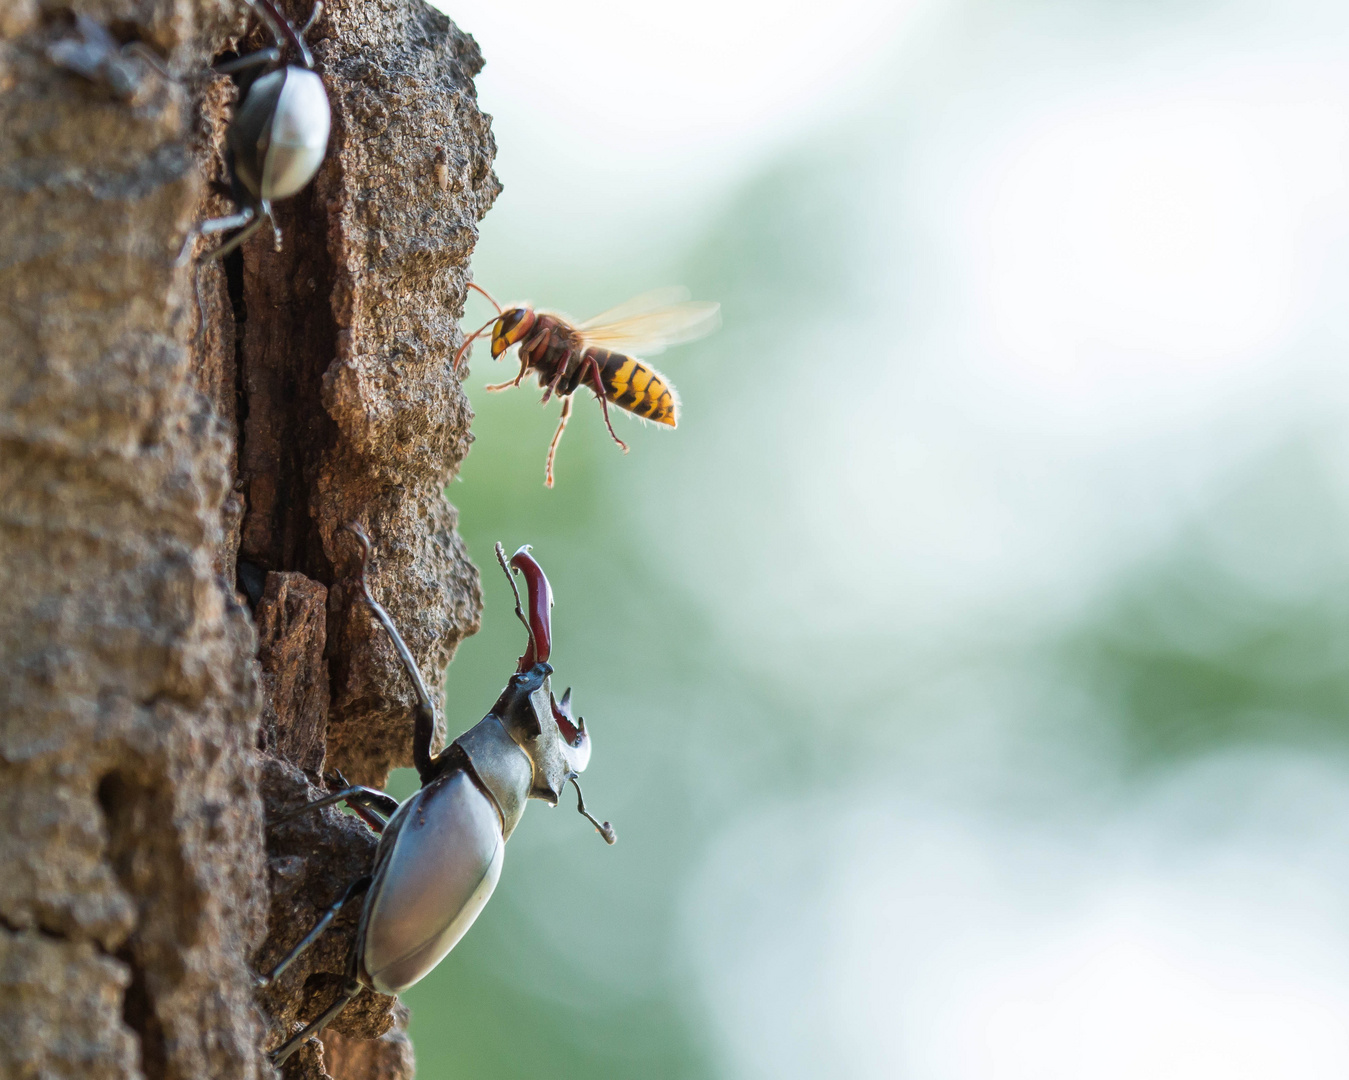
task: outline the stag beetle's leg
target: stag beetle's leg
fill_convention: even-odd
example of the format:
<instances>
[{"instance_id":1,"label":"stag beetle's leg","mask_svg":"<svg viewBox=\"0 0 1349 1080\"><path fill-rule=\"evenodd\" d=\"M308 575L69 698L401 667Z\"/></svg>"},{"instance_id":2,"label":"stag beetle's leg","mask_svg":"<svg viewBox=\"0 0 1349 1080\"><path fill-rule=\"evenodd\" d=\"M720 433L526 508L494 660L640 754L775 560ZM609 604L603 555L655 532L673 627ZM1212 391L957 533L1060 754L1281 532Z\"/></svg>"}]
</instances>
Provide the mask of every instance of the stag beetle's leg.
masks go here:
<instances>
[{"instance_id":1,"label":"stag beetle's leg","mask_svg":"<svg viewBox=\"0 0 1349 1080\"><path fill-rule=\"evenodd\" d=\"M413 710L414 726L413 760L423 784L429 782L436 773L430 750L435 730L436 716L433 703L420 671L410 650L387 612L373 597L368 588L366 573L371 550L369 538L359 523L350 522L342 527L355 535L361 547L361 560L357 576L357 581L363 597L388 635L413 685L418 700Z\"/></svg>"},{"instance_id":2,"label":"stag beetle's leg","mask_svg":"<svg viewBox=\"0 0 1349 1080\"><path fill-rule=\"evenodd\" d=\"M347 805L376 835L382 835L388 824L388 818L364 803L355 799L350 799Z\"/></svg>"},{"instance_id":3,"label":"stag beetle's leg","mask_svg":"<svg viewBox=\"0 0 1349 1080\"><path fill-rule=\"evenodd\" d=\"M231 242L205 257L207 261L217 258L223 253L239 243L258 227L259 222L254 220L256 212L252 207L246 207L236 214L204 221L188 231L175 263L176 267L187 264L196 237L243 227L243 231ZM194 291L199 319L194 344L200 344L205 332L205 310L201 290L200 272L194 274Z\"/></svg>"},{"instance_id":4,"label":"stag beetle's leg","mask_svg":"<svg viewBox=\"0 0 1349 1080\"><path fill-rule=\"evenodd\" d=\"M616 843L616 833L609 822L600 822L590 814L586 808L583 795L577 777L574 775L568 778L578 793L578 812L588 820L600 833L607 844L612 845Z\"/></svg>"},{"instance_id":5,"label":"stag beetle's leg","mask_svg":"<svg viewBox=\"0 0 1349 1080\"><path fill-rule=\"evenodd\" d=\"M519 591L507 561L502 544L498 541L495 545L495 550L498 560L506 575L515 599L515 612L518 618L525 627L528 637L528 650L525 655L531 662L527 665L524 657L521 661L521 669L531 665L539 654L539 648L534 629L529 619L524 612Z\"/></svg>"},{"instance_id":6,"label":"stag beetle's leg","mask_svg":"<svg viewBox=\"0 0 1349 1080\"><path fill-rule=\"evenodd\" d=\"M285 1062L298 1048L311 1038L317 1035L361 992L362 984L354 974L349 974L337 999L325 1012L268 1055L269 1062L274 1066L278 1066Z\"/></svg>"},{"instance_id":7,"label":"stag beetle's leg","mask_svg":"<svg viewBox=\"0 0 1349 1080\"><path fill-rule=\"evenodd\" d=\"M271 825L278 825L299 817L307 812L337 803L347 801L354 803L386 816L391 816L398 806L397 800L383 792L357 785L353 785L321 797L273 820ZM386 821L381 820L377 831L381 830Z\"/></svg>"},{"instance_id":8,"label":"stag beetle's leg","mask_svg":"<svg viewBox=\"0 0 1349 1080\"><path fill-rule=\"evenodd\" d=\"M250 207L247 207L235 214L219 218L209 219L191 228L187 233L175 262L176 267L188 263L193 244L198 237L245 226L253 221L255 211Z\"/></svg>"},{"instance_id":9,"label":"stag beetle's leg","mask_svg":"<svg viewBox=\"0 0 1349 1080\"><path fill-rule=\"evenodd\" d=\"M297 958L314 943L328 927L341 911L346 903L355 896L363 893L372 885L373 876L367 875L352 882L338 900L327 908L319 921L266 976L258 978L255 982L255 987L260 989L272 985Z\"/></svg>"},{"instance_id":10,"label":"stag beetle's leg","mask_svg":"<svg viewBox=\"0 0 1349 1080\"><path fill-rule=\"evenodd\" d=\"M121 50L124 55L134 55L146 63L167 82L178 82L165 66L161 58L150 48L142 42L132 41L123 46Z\"/></svg>"},{"instance_id":11,"label":"stag beetle's leg","mask_svg":"<svg viewBox=\"0 0 1349 1080\"><path fill-rule=\"evenodd\" d=\"M196 234L207 235L243 227L255 221L256 213L255 208L246 207L235 214L206 220L200 223L194 230Z\"/></svg>"},{"instance_id":12,"label":"stag beetle's leg","mask_svg":"<svg viewBox=\"0 0 1349 1080\"><path fill-rule=\"evenodd\" d=\"M252 67L276 62L280 60L281 52L278 48L272 47L242 56L216 65L211 69L215 74L228 75Z\"/></svg>"},{"instance_id":13,"label":"stag beetle's leg","mask_svg":"<svg viewBox=\"0 0 1349 1080\"><path fill-rule=\"evenodd\" d=\"M360 787L360 796L346 799L349 807L377 834L381 834L398 806L397 800L381 791L350 784L340 770L335 770L324 778L329 787L347 788Z\"/></svg>"},{"instance_id":14,"label":"stag beetle's leg","mask_svg":"<svg viewBox=\"0 0 1349 1080\"><path fill-rule=\"evenodd\" d=\"M324 11L324 4L323 0L317 0L309 18L299 31L301 35L306 34L317 22L321 17Z\"/></svg>"},{"instance_id":15,"label":"stag beetle's leg","mask_svg":"<svg viewBox=\"0 0 1349 1080\"><path fill-rule=\"evenodd\" d=\"M194 267L192 272L194 294L198 316L198 325L193 338L194 347L199 347L205 335L206 316L204 302L201 287L201 278L200 267ZM179 265L195 234L190 232L179 258Z\"/></svg>"},{"instance_id":16,"label":"stag beetle's leg","mask_svg":"<svg viewBox=\"0 0 1349 1080\"><path fill-rule=\"evenodd\" d=\"M248 0L250 5L269 28L278 49L283 49L288 45L297 51L303 68L311 69L314 67L313 57L302 37L272 0ZM318 15L323 9L319 4ZM317 18L317 14L310 21Z\"/></svg>"},{"instance_id":17,"label":"stag beetle's leg","mask_svg":"<svg viewBox=\"0 0 1349 1080\"><path fill-rule=\"evenodd\" d=\"M239 247L243 243L264 224L271 218L266 213L253 216L248 224L232 237L218 248L204 256L204 262L218 259ZM204 223L201 231L206 232L204 226L228 221L230 219L220 218ZM222 231L232 226L222 224L208 231Z\"/></svg>"}]
</instances>

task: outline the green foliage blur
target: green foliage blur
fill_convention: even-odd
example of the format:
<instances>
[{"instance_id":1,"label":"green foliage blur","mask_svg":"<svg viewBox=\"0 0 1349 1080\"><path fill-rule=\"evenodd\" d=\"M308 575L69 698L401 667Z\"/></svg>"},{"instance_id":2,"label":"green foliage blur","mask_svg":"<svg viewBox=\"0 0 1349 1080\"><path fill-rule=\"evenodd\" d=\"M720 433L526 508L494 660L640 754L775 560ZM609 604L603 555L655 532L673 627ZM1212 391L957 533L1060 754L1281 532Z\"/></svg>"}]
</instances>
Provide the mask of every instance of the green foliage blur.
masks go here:
<instances>
[{"instance_id":1,"label":"green foliage blur","mask_svg":"<svg viewBox=\"0 0 1349 1080\"><path fill-rule=\"evenodd\" d=\"M910 153L928 127L979 89L977 34L966 26L946 53L958 69L929 97L900 81L881 104L829 132L806 133L689 219L682 249L645 251L636 237L618 261L583 251L534 259L523 237L548 223L505 202L485 220L474 276L503 302L525 299L584 318L647 288L679 282L724 306L721 332L655 359L683 395L676 432L615 418L631 454L610 443L596 403L582 391L557 460L557 488L543 488L544 459L559 407L540 408L536 386L490 395L482 387L515 374L479 344L471 359L475 444L449 496L484 586L483 631L462 645L448 673L446 712L452 735L476 722L498 694L525 642L492 546L530 544L555 587L555 688L571 687L596 743L584 787L592 811L615 824L620 842L609 850L571 807L532 804L509 846L497 894L466 938L432 975L406 994L421 1077L692 1078L735 1074L705 991L709 958L696 954L705 906L724 883L767 919L796 900L777 893L753 824L765 806L821 815L821 835L801 830L801 845L832 844L828 820L853 820L848 841L866 845L883 800L916 792L977 807L986 818L1089 831L1187 767L1238 752L1349 761L1349 547L1339 417L1308 410L1240 406L1153 438L1142 420L1136 449L1082 457L1085 482L1062 478L1050 464L1075 456L1074 433L1039 437L1011 400L993 422L948 405L984 392L919 334L950 272L931 236ZM708 853L730 835L744 880L722 879ZM973 511L981 483L1013 509L985 519ZM781 941L786 955L828 949L829 927L817 939ZM936 530L986 543L973 553L945 550ZM1198 462L1193 483L1175 483L1179 460ZM490 309L473 300L464 326L482 323ZM1046 520L1029 540L1018 533L1037 513ZM952 369L946 389L922 373ZM397 795L413 790L407 771L394 778ZM902 439L933 431L913 454Z\"/></svg>"},{"instance_id":2,"label":"green foliage blur","mask_svg":"<svg viewBox=\"0 0 1349 1080\"><path fill-rule=\"evenodd\" d=\"M674 432L626 423L627 457L608 441L595 403L582 395L559 455L556 490L542 485L543 460L557 408L540 409L533 387L492 396L480 386L503 377L480 345L472 373L476 440L461 479L448 491L485 588L483 630L462 646L448 673L447 714L452 732L470 727L497 696L524 643L492 545L530 543L555 585L556 686L572 685L597 745L584 785L592 808L618 828L620 844L609 850L567 803L552 811L533 803L511 844L498 892L470 934L433 975L407 994L421 1075L430 1077L689 1078L715 1075L673 929L688 876L725 815L762 798L794 794L849 799L848 780L868 777L877 746L921 740L926 726L953 721L927 697L933 682L1014 682L1021 687L993 723L1067 771L1080 768L1064 748L1096 747L1125 791L1133 777L1233 745L1284 745L1344 753L1349 695L1349 580L1341 549L1344 497L1324 468L1325 446L1307 436L1234 469L1222 498L1194 509L1172 538L1116 572L1066 619L1022 637L962 626L917 662L904 655L903 611L888 639L820 643L821 671L784 673L747 643L727 643L701 595L661 558L651 539L650 514L699 515L699 499L666 481L684 455L727 473L746 496L774 479L759 465L708 461L708 430L715 422L768 445L803 436L754 403L763 382L827 379L833 359L792 356L790 310L797 305L838 305L841 268L828 258L840 232L810 218L820 188L794 163L756 179L667 278L724 301L726 328L719 337L674 352L660 363L682 391L686 421ZM504 261L478 277L506 296L553 297L584 316L618 298L567 280L516 283ZM730 579L756 552L719 542L717 520L708 520L705 555ZM1261 580L1250 564L1279 564L1290 544L1303 547L1301 572L1291 580ZM792 690L803 679L848 713L820 715ZM1225 557L1234 536L1245 543L1244 565ZM1037 800L1044 794L1014 790L1010 798Z\"/></svg>"}]
</instances>

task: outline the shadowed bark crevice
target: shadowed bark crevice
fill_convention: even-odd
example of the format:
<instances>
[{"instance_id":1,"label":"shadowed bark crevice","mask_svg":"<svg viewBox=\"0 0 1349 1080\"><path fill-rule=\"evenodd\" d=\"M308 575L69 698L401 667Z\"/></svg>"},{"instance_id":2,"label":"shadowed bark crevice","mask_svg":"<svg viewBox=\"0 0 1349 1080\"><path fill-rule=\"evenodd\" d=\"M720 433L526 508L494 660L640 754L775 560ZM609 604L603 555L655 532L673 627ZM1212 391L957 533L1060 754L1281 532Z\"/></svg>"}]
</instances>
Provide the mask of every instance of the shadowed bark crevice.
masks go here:
<instances>
[{"instance_id":1,"label":"shadowed bark crevice","mask_svg":"<svg viewBox=\"0 0 1349 1080\"><path fill-rule=\"evenodd\" d=\"M285 240L279 253L266 241L250 245L243 267L241 304L247 320L237 326L242 391L238 473L246 501L240 540L239 556L271 571L296 571L326 586L332 584L332 569L318 525L311 514L311 497L324 461L338 441L338 430L322 404L322 379L336 355L336 330L332 313L333 274L326 241L326 214L312 186L275 210Z\"/></svg>"},{"instance_id":2,"label":"shadowed bark crevice","mask_svg":"<svg viewBox=\"0 0 1349 1080\"><path fill-rule=\"evenodd\" d=\"M131 977L123 997L122 1020L135 1035L139 1046L139 1066L146 1080L163 1080L167 1073L167 1062L163 1030L156 1015L144 968L136 961L133 949L127 947L118 952L117 959L126 965Z\"/></svg>"}]
</instances>

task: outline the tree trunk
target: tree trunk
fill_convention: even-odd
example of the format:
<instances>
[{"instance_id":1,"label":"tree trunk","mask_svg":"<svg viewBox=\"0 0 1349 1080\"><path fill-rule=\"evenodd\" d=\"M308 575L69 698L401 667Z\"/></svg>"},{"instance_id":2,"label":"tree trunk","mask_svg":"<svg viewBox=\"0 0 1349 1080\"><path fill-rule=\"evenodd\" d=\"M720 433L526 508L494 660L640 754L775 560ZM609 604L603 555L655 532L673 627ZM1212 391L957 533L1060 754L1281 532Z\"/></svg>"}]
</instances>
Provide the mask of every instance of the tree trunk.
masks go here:
<instances>
[{"instance_id":1,"label":"tree trunk","mask_svg":"<svg viewBox=\"0 0 1349 1080\"><path fill-rule=\"evenodd\" d=\"M263 1053L333 1000L355 929L352 910L266 994L250 986L369 865L376 838L355 820L324 811L268 831L266 818L320 793L325 772L339 767L352 782L382 783L391 766L410 764L410 689L386 640L351 588L357 550L341 524L361 520L375 544L370 586L399 624L434 690L459 640L477 629L480 588L441 492L469 448L471 411L451 368L476 224L495 198L494 145L470 81L482 63L473 41L419 0L335 0L308 36L333 107L333 139L316 182L278 208L283 250L263 232L221 263L175 263L192 222L232 209L206 182L223 178L221 151L235 84L206 70L215 57L265 43L240 0L74 0L72 6L124 42L141 41L177 76L167 80L134 51L111 49L99 69L76 74L52 45L80 38L72 9L28 0L0 0L0 651L4 673L0 750L0 1077L254 1078L270 1075ZM342 1014L325 1040L290 1059L288 1077L401 1080L413 1072L401 1005L367 991Z\"/></svg>"}]
</instances>

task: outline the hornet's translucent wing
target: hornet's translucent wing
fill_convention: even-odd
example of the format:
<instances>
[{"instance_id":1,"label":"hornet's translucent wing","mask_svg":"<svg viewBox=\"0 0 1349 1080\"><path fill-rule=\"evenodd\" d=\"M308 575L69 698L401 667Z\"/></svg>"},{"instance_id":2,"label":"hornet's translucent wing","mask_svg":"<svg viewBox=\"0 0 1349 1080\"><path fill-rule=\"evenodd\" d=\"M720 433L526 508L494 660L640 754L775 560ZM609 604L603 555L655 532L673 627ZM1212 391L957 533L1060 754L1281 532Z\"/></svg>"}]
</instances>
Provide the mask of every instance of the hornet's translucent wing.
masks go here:
<instances>
[{"instance_id":1,"label":"hornet's translucent wing","mask_svg":"<svg viewBox=\"0 0 1349 1080\"><path fill-rule=\"evenodd\" d=\"M719 304L714 302L690 302L688 290L681 287L666 287L641 294L577 326L577 330L586 343L621 353L655 355L669 346L694 340L712 332L720 325Z\"/></svg>"}]
</instances>

